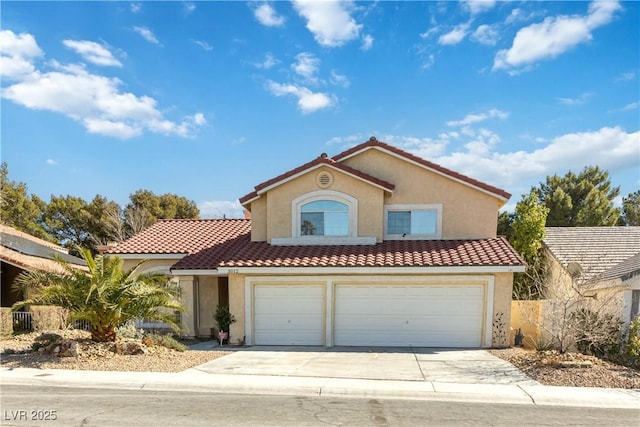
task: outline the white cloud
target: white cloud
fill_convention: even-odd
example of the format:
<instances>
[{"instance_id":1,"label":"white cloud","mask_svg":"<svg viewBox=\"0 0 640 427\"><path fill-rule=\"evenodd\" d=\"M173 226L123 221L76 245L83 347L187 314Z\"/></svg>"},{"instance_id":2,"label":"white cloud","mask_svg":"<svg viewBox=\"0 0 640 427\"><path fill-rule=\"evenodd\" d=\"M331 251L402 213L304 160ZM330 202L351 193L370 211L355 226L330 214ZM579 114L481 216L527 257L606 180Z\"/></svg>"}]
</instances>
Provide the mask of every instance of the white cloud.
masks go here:
<instances>
[{"instance_id":1,"label":"white cloud","mask_svg":"<svg viewBox=\"0 0 640 427\"><path fill-rule=\"evenodd\" d=\"M470 13L474 15L480 13L485 12L491 9L495 6L496 0L468 0L464 2L466 8Z\"/></svg>"},{"instance_id":2,"label":"white cloud","mask_svg":"<svg viewBox=\"0 0 640 427\"><path fill-rule=\"evenodd\" d=\"M73 50L86 60L96 65L121 67L122 65L112 54L107 48L95 42L83 40L64 40L63 43L68 48Z\"/></svg>"},{"instance_id":3,"label":"white cloud","mask_svg":"<svg viewBox=\"0 0 640 427\"><path fill-rule=\"evenodd\" d=\"M531 11L525 11L519 8L514 8L505 20L505 24L510 25L532 20L536 18L544 15L544 9L538 9Z\"/></svg>"},{"instance_id":4,"label":"white cloud","mask_svg":"<svg viewBox=\"0 0 640 427\"><path fill-rule=\"evenodd\" d=\"M9 30L2 30L0 33L0 44L1 48L0 65L0 75L3 79L12 80L22 78L34 72L36 68L31 61L44 55L31 34L25 33L16 34Z\"/></svg>"},{"instance_id":5,"label":"white cloud","mask_svg":"<svg viewBox=\"0 0 640 427\"><path fill-rule=\"evenodd\" d=\"M339 73L334 70L331 70L331 76L330 81L332 84L341 86L345 88L350 86L350 82L347 76Z\"/></svg>"},{"instance_id":6,"label":"white cloud","mask_svg":"<svg viewBox=\"0 0 640 427\"><path fill-rule=\"evenodd\" d=\"M454 121L446 121L447 126L453 127L458 126L468 126L472 124L484 121L489 119L496 118L504 120L508 117L508 113L502 111L494 108L482 113L472 113L465 116L462 120Z\"/></svg>"},{"instance_id":7,"label":"white cloud","mask_svg":"<svg viewBox=\"0 0 640 427\"><path fill-rule=\"evenodd\" d=\"M168 120L156 106L157 100L147 96L137 96L132 93L121 91L122 82L116 78L110 78L89 72L81 65L63 65L52 59L49 70L34 70L28 74L23 74L16 83L4 87L1 93L2 97L30 109L51 111L62 114L82 124L88 132L125 139L140 135L146 130L157 133L187 137L197 128L206 125L206 119L202 113L197 113L178 122ZM11 53L29 52L33 55L41 51L31 36L22 39L34 41L27 44L28 49L12 48Z\"/></svg>"},{"instance_id":8,"label":"white cloud","mask_svg":"<svg viewBox=\"0 0 640 427\"><path fill-rule=\"evenodd\" d=\"M56 166L58 164L56 160L52 159L46 159L46 164L52 166Z\"/></svg>"},{"instance_id":9,"label":"white cloud","mask_svg":"<svg viewBox=\"0 0 640 427\"><path fill-rule=\"evenodd\" d=\"M593 94L589 92L586 92L575 98L557 98L560 103L560 104L570 106L583 105Z\"/></svg>"},{"instance_id":10,"label":"white cloud","mask_svg":"<svg viewBox=\"0 0 640 427\"><path fill-rule=\"evenodd\" d=\"M295 73L303 77L306 81L316 84L318 81L317 72L318 74L320 60L312 54L307 52L303 52L296 55L296 62L291 65L291 67Z\"/></svg>"},{"instance_id":11,"label":"white cloud","mask_svg":"<svg viewBox=\"0 0 640 427\"><path fill-rule=\"evenodd\" d=\"M256 68L266 69L270 69L271 68L280 62L280 61L275 58L272 53L266 53L265 56L264 60L262 62L258 62L253 64Z\"/></svg>"},{"instance_id":12,"label":"white cloud","mask_svg":"<svg viewBox=\"0 0 640 427\"><path fill-rule=\"evenodd\" d=\"M622 73L613 80L617 81L631 81L635 79L636 75L637 74L633 71L631 72L626 72Z\"/></svg>"},{"instance_id":13,"label":"white cloud","mask_svg":"<svg viewBox=\"0 0 640 427\"><path fill-rule=\"evenodd\" d=\"M189 14L193 12L196 8L196 7L195 3L191 2L184 2L184 10L186 14Z\"/></svg>"},{"instance_id":14,"label":"white cloud","mask_svg":"<svg viewBox=\"0 0 640 427\"><path fill-rule=\"evenodd\" d=\"M358 38L362 25L357 23L350 14L351 9L353 9L353 3L349 1L328 0L324 1L308 0L293 0L294 7L298 14L307 20L307 29L313 34L316 41L321 45L327 47L336 47Z\"/></svg>"},{"instance_id":15,"label":"white cloud","mask_svg":"<svg viewBox=\"0 0 640 427\"><path fill-rule=\"evenodd\" d=\"M589 13L585 16L568 16L546 17L543 22L530 25L519 30L516 35L510 49L504 49L497 52L494 61L493 69L517 70L521 67L525 67L545 59L553 58L580 44L592 40L591 31L598 27L606 24L612 20L615 12L621 8L620 4L616 1L601 0L592 2L589 6Z\"/></svg>"},{"instance_id":16,"label":"white cloud","mask_svg":"<svg viewBox=\"0 0 640 427\"><path fill-rule=\"evenodd\" d=\"M136 32L149 42L155 44L160 44L160 43L151 30L145 27L134 26L133 29Z\"/></svg>"},{"instance_id":17,"label":"white cloud","mask_svg":"<svg viewBox=\"0 0 640 427\"><path fill-rule=\"evenodd\" d=\"M540 179L549 174L564 173L568 170L582 169L585 165L599 165L603 169L637 167L637 160L640 155L640 132L628 133L619 127L605 127L600 130L567 134L555 138L544 147L530 152L522 151L503 153L493 153L479 156L469 152L459 152L438 158L437 163L485 181L501 185L512 185L524 180L535 178Z\"/></svg>"},{"instance_id":18,"label":"white cloud","mask_svg":"<svg viewBox=\"0 0 640 427\"><path fill-rule=\"evenodd\" d=\"M320 92L313 92L306 87L290 84L281 84L271 81L267 81L267 88L273 95L277 96L292 95L298 98L298 107L302 113L310 113L333 106L335 102L334 98L330 95Z\"/></svg>"},{"instance_id":19,"label":"white cloud","mask_svg":"<svg viewBox=\"0 0 640 427\"><path fill-rule=\"evenodd\" d=\"M283 26L285 22L285 18L278 15L274 8L268 3L263 3L254 9L254 16L262 25L272 27L278 27Z\"/></svg>"},{"instance_id":20,"label":"white cloud","mask_svg":"<svg viewBox=\"0 0 640 427\"><path fill-rule=\"evenodd\" d=\"M130 4L130 9L132 13L136 13L140 12L142 7L141 3L137 2L133 2L131 3Z\"/></svg>"},{"instance_id":21,"label":"white cloud","mask_svg":"<svg viewBox=\"0 0 640 427\"><path fill-rule=\"evenodd\" d=\"M441 31L441 29L439 26L435 25L428 30L420 34L420 37L424 39L430 38L433 35Z\"/></svg>"},{"instance_id":22,"label":"white cloud","mask_svg":"<svg viewBox=\"0 0 640 427\"><path fill-rule=\"evenodd\" d=\"M639 105L639 103L637 102L632 102L634 103L630 103L621 108L620 111L632 111L638 109Z\"/></svg>"},{"instance_id":23,"label":"white cloud","mask_svg":"<svg viewBox=\"0 0 640 427\"><path fill-rule=\"evenodd\" d=\"M198 204L198 206L202 218L214 218L218 219L223 218L244 218L244 209L238 201L206 201Z\"/></svg>"},{"instance_id":24,"label":"white cloud","mask_svg":"<svg viewBox=\"0 0 640 427\"><path fill-rule=\"evenodd\" d=\"M362 39L362 44L361 49L365 51L367 51L371 49L373 45L374 39L371 35L364 35Z\"/></svg>"},{"instance_id":25,"label":"white cloud","mask_svg":"<svg viewBox=\"0 0 640 427\"><path fill-rule=\"evenodd\" d=\"M393 144L412 153L443 166L488 183L504 188L513 188L525 192L533 184L548 175L565 173L569 170L580 170L588 165L596 165L608 170L622 170L638 167L638 159L640 155L640 131L628 133L619 127L604 127L598 130L566 134L548 140L540 139L536 149L499 153L494 150L494 146L499 140L499 136L488 130L482 129L464 145L464 149L445 154L444 149L453 136L445 134L436 139L386 135L379 139Z\"/></svg>"},{"instance_id":26,"label":"white cloud","mask_svg":"<svg viewBox=\"0 0 640 427\"><path fill-rule=\"evenodd\" d=\"M447 33L440 36L437 42L442 45L454 45L460 43L466 37L469 27L469 23L464 23L466 24L461 24L457 25L454 29Z\"/></svg>"},{"instance_id":27,"label":"white cloud","mask_svg":"<svg viewBox=\"0 0 640 427\"><path fill-rule=\"evenodd\" d=\"M471 36L471 39L485 45L495 45L499 38L498 28L494 25L480 25Z\"/></svg>"},{"instance_id":28,"label":"white cloud","mask_svg":"<svg viewBox=\"0 0 640 427\"><path fill-rule=\"evenodd\" d=\"M203 49L207 51L209 51L213 50L213 46L212 46L208 43L206 41L200 40L193 40L194 43L199 46Z\"/></svg>"}]
</instances>

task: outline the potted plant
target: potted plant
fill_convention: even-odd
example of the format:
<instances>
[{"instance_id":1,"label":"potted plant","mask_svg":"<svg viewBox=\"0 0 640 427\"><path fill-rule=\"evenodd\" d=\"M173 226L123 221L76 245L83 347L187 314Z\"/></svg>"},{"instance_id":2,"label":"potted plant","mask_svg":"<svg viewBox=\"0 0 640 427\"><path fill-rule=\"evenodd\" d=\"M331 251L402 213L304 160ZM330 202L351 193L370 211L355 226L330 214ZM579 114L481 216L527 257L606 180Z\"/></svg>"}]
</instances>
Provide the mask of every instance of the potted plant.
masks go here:
<instances>
[{"instance_id":1,"label":"potted plant","mask_svg":"<svg viewBox=\"0 0 640 427\"><path fill-rule=\"evenodd\" d=\"M218 305L216 309L214 317L218 325L219 330L218 335L221 345L225 340L228 344L229 336L229 326L236 322L235 316L230 312L228 307L224 306Z\"/></svg>"}]
</instances>

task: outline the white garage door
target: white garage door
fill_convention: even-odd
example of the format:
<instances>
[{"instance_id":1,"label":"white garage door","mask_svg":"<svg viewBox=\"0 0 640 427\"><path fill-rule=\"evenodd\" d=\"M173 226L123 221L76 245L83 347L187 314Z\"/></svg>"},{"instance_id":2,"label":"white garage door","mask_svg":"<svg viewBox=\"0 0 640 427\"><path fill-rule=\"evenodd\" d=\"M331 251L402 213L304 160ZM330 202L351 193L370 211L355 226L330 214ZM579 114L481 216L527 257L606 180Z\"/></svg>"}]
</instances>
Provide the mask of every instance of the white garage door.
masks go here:
<instances>
[{"instance_id":1,"label":"white garage door","mask_svg":"<svg viewBox=\"0 0 640 427\"><path fill-rule=\"evenodd\" d=\"M280 286L268 285L256 285L254 289L254 337L256 345L322 345L324 332L324 286L294 285L284 285Z\"/></svg>"},{"instance_id":2,"label":"white garage door","mask_svg":"<svg viewBox=\"0 0 640 427\"><path fill-rule=\"evenodd\" d=\"M370 286L338 285L335 290L334 344L340 346L403 346L426 347L481 347L484 299L482 285L431 285L427 286L405 285L375 285Z\"/></svg>"}]
</instances>

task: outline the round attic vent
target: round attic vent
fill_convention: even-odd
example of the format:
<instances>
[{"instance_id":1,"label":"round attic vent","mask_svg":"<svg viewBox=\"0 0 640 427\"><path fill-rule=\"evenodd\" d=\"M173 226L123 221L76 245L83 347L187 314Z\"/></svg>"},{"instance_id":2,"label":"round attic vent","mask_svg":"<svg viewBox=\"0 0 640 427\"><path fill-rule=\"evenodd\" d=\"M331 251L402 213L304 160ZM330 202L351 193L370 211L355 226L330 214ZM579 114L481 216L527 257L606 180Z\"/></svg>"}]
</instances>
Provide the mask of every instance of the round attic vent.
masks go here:
<instances>
[{"instance_id":1,"label":"round attic vent","mask_svg":"<svg viewBox=\"0 0 640 427\"><path fill-rule=\"evenodd\" d=\"M333 178L332 174L327 171L321 171L317 176L316 180L318 185L322 188L327 188L331 186L333 182Z\"/></svg>"}]
</instances>

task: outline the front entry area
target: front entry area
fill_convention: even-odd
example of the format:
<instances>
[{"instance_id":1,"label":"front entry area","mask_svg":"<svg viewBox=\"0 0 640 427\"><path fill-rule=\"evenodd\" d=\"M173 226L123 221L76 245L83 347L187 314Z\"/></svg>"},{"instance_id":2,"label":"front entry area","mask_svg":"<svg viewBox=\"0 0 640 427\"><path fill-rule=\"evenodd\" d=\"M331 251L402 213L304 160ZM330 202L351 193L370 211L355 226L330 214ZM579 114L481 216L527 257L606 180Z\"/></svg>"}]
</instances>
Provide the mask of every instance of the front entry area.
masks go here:
<instances>
[{"instance_id":1,"label":"front entry area","mask_svg":"<svg viewBox=\"0 0 640 427\"><path fill-rule=\"evenodd\" d=\"M245 329L248 345L291 345L427 347L472 348L491 346L491 322L493 310L493 276L488 276L432 278L417 277L403 280L399 278L377 277L364 281L354 278L331 278L321 282L302 277L291 282L269 282L268 278L248 280L245 296L249 309Z\"/></svg>"}]
</instances>

